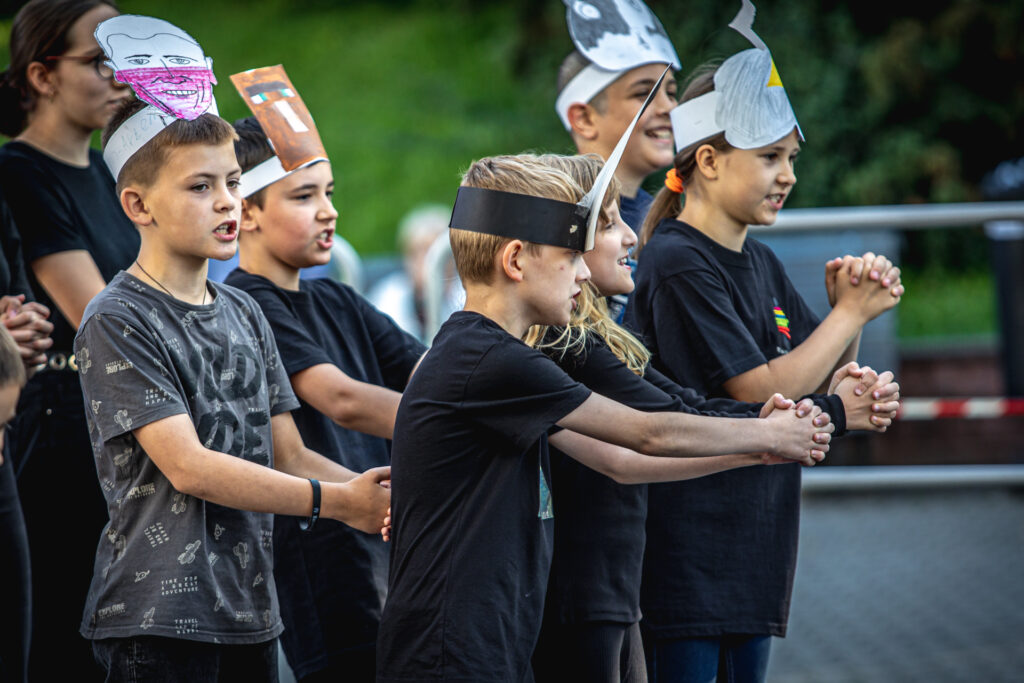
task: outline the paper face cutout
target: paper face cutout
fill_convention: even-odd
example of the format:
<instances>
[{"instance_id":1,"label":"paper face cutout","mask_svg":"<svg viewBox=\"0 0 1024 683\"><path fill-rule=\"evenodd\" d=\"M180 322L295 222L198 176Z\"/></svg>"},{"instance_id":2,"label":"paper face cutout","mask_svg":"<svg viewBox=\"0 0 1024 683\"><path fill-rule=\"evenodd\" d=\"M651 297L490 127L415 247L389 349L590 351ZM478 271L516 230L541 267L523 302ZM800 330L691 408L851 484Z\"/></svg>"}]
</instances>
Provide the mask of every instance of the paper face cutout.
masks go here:
<instances>
[{"instance_id":1,"label":"paper face cutout","mask_svg":"<svg viewBox=\"0 0 1024 683\"><path fill-rule=\"evenodd\" d=\"M232 82L264 130L284 170L290 172L316 161L327 158L321 139L308 109L296 92L282 65L277 65L242 72L231 76Z\"/></svg>"},{"instance_id":2,"label":"paper face cutout","mask_svg":"<svg viewBox=\"0 0 1024 683\"><path fill-rule=\"evenodd\" d=\"M606 70L627 70L647 63L661 63L672 64L675 69L680 69L679 59L672 44L658 19L641 0L563 0L567 7L567 20L570 34L577 49L593 64Z\"/></svg>"},{"instance_id":3,"label":"paper face cutout","mask_svg":"<svg viewBox=\"0 0 1024 683\"><path fill-rule=\"evenodd\" d=\"M771 55L765 44L752 29L755 10L750 0L743 0L742 8L729 25L750 40L755 46L730 57L717 70L714 77L714 91L680 104L670 113L677 151L724 131L727 142L734 147L741 149L752 149L768 145L786 136L795 128L802 141L803 136Z\"/></svg>"},{"instance_id":4,"label":"paper face cutout","mask_svg":"<svg viewBox=\"0 0 1024 683\"><path fill-rule=\"evenodd\" d=\"M588 251L594 247L597 224L608 187L636 125L657 93L671 67L667 67L622 136L586 195L576 204L539 197L465 186L460 187L453 210L450 227L562 247L579 251Z\"/></svg>"},{"instance_id":5,"label":"paper face cutout","mask_svg":"<svg viewBox=\"0 0 1024 683\"><path fill-rule=\"evenodd\" d=\"M212 86L217 83L212 71L212 59L206 57L198 42L181 29L161 19L135 15L121 15L102 22L96 29L95 36L105 54L117 80L130 86L139 98L163 112L185 120L193 120L210 109L213 102Z\"/></svg>"}]
</instances>

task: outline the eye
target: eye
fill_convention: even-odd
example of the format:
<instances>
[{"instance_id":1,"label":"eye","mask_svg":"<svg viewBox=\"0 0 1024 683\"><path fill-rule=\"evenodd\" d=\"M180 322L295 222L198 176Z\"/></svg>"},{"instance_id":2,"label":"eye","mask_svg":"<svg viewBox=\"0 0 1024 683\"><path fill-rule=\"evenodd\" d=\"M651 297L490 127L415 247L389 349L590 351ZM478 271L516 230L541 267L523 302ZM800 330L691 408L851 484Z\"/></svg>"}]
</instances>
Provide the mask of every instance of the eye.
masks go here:
<instances>
[{"instance_id":1,"label":"eye","mask_svg":"<svg viewBox=\"0 0 1024 683\"><path fill-rule=\"evenodd\" d=\"M138 57L134 58L131 58L126 61L134 65L145 65L149 63L149 59L142 57Z\"/></svg>"},{"instance_id":2,"label":"eye","mask_svg":"<svg viewBox=\"0 0 1024 683\"><path fill-rule=\"evenodd\" d=\"M197 183L193 185L190 189L195 192L199 193L204 192L209 189L209 184L204 182L205 183Z\"/></svg>"},{"instance_id":3,"label":"eye","mask_svg":"<svg viewBox=\"0 0 1024 683\"><path fill-rule=\"evenodd\" d=\"M227 181L227 186L231 189L235 189L239 188L240 184L240 178L229 178Z\"/></svg>"},{"instance_id":4,"label":"eye","mask_svg":"<svg viewBox=\"0 0 1024 683\"><path fill-rule=\"evenodd\" d=\"M777 160L779 156L777 152L768 152L760 156L769 162L773 162Z\"/></svg>"},{"instance_id":5,"label":"eye","mask_svg":"<svg viewBox=\"0 0 1024 683\"><path fill-rule=\"evenodd\" d=\"M332 199L334 195L334 189L330 189L325 192L327 199Z\"/></svg>"},{"instance_id":6,"label":"eye","mask_svg":"<svg viewBox=\"0 0 1024 683\"><path fill-rule=\"evenodd\" d=\"M302 202L306 201L312 198L312 193L304 193L299 195L293 196L294 200Z\"/></svg>"},{"instance_id":7,"label":"eye","mask_svg":"<svg viewBox=\"0 0 1024 683\"><path fill-rule=\"evenodd\" d=\"M173 64L180 65L189 64L195 61L189 58L181 57L173 57L168 59L169 62Z\"/></svg>"}]
</instances>

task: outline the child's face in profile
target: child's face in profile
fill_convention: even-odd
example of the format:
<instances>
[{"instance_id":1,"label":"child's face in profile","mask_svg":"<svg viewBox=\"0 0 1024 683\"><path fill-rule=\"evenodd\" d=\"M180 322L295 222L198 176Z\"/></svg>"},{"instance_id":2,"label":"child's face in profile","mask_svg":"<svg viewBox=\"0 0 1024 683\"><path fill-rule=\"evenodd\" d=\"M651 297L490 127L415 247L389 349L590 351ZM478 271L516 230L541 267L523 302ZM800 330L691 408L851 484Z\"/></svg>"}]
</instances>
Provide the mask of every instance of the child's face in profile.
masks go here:
<instances>
[{"instance_id":1,"label":"child's face in profile","mask_svg":"<svg viewBox=\"0 0 1024 683\"><path fill-rule=\"evenodd\" d=\"M330 163L325 161L317 163L297 171L266 188L263 209L251 205L249 210L260 227L262 242L273 257L293 268L297 269L326 264L330 259L338 213L332 203L334 181Z\"/></svg>"},{"instance_id":2,"label":"child's face in profile","mask_svg":"<svg viewBox=\"0 0 1024 683\"><path fill-rule=\"evenodd\" d=\"M579 251L548 245L537 245L533 250L524 249L520 255L523 272L521 294L531 313L531 324L567 325L572 312L576 307L582 283L590 278L590 272Z\"/></svg>"},{"instance_id":3,"label":"child's face in profile","mask_svg":"<svg viewBox=\"0 0 1024 683\"><path fill-rule=\"evenodd\" d=\"M630 249L637 244L637 237L633 230L623 221L619 213L617 201L605 209L610 221L598 223L594 249L585 253L583 258L591 273L591 282L603 296L628 293L632 291L634 287L630 266L626 262Z\"/></svg>"},{"instance_id":4,"label":"child's face in profile","mask_svg":"<svg viewBox=\"0 0 1024 683\"><path fill-rule=\"evenodd\" d=\"M748 150L734 149L718 155L718 178L706 186L710 190L712 202L741 228L750 225L772 225L796 181L794 165L801 146L795 130L772 145Z\"/></svg>"},{"instance_id":5,"label":"child's face in profile","mask_svg":"<svg viewBox=\"0 0 1024 683\"><path fill-rule=\"evenodd\" d=\"M143 228L143 235L161 241L167 252L186 257L225 260L231 258L236 251L241 202L239 191L240 168L235 155L233 142L229 140L221 145L194 144L171 148L154 184L140 193L154 223Z\"/></svg>"},{"instance_id":6,"label":"child's face in profile","mask_svg":"<svg viewBox=\"0 0 1024 683\"><path fill-rule=\"evenodd\" d=\"M674 141L669 113L677 104L677 87L675 79L669 75L662 84L654 99L636 126L620 162L620 168L631 170L634 175L645 176L656 170L671 165L674 158ZM632 69L608 86L604 91L606 102L604 114L593 110L598 133L595 150L604 158L608 158L622 135L645 101L652 88L665 69L665 64L649 64Z\"/></svg>"}]
</instances>

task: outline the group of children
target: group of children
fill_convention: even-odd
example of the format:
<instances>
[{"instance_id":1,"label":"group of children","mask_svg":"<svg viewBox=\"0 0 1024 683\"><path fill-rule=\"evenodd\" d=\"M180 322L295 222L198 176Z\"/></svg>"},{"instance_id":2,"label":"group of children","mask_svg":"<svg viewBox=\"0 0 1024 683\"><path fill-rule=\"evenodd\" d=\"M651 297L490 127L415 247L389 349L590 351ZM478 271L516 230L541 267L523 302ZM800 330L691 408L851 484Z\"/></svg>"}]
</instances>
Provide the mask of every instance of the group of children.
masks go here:
<instances>
[{"instance_id":1,"label":"group of children","mask_svg":"<svg viewBox=\"0 0 1024 683\"><path fill-rule=\"evenodd\" d=\"M769 52L751 28L753 9L748 0L732 25L755 45L690 82L677 107L674 77L681 64L659 22L639 0L565 3L575 51L561 68L558 112L581 154L492 156L470 164L454 201L449 238L466 301L426 347L345 284L300 277L300 270L329 261L335 226L333 171L311 117L281 66L253 69L230 79L254 115L230 124L216 114L211 61L190 34L160 19L111 13L92 25L109 75L135 92L118 104L103 132L103 160L116 180L116 200L139 234L138 254L86 306L72 345L98 477L109 519L99 540L81 627L109 680L277 680L277 638L299 680L456 681L646 681L764 680L771 635L784 635L796 558L800 468L823 460L832 437L850 430L886 431L899 407L894 376L856 365L860 329L904 294L897 269L883 256L842 257L825 264L831 314L821 321L808 308L769 249L746 235L749 224L772 224L795 180L792 167L802 136ZM8 367L0 342L0 420L24 377ZM238 249L240 266L221 284L207 279L208 259L228 260ZM645 177L670 165L673 169L654 201L640 186Z\"/></svg>"}]
</instances>

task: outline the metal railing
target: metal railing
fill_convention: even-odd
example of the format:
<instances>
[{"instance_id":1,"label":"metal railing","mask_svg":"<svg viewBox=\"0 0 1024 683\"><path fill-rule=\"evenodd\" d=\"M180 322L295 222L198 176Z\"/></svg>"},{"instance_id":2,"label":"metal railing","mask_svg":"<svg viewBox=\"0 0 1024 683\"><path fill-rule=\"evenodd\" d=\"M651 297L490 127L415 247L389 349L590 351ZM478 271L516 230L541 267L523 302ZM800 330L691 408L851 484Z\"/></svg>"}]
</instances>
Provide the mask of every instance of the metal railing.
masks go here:
<instances>
[{"instance_id":1,"label":"metal railing","mask_svg":"<svg viewBox=\"0 0 1024 683\"><path fill-rule=\"evenodd\" d=\"M810 469L803 472L802 490L807 493L818 493L855 492L905 489L980 488L1003 488L1024 487L1024 465L922 465L894 466L833 466Z\"/></svg>"}]
</instances>

